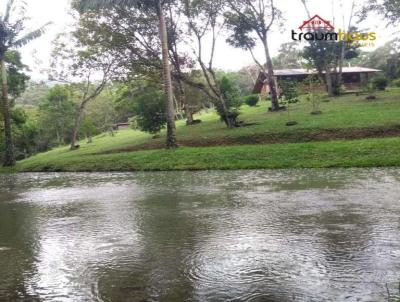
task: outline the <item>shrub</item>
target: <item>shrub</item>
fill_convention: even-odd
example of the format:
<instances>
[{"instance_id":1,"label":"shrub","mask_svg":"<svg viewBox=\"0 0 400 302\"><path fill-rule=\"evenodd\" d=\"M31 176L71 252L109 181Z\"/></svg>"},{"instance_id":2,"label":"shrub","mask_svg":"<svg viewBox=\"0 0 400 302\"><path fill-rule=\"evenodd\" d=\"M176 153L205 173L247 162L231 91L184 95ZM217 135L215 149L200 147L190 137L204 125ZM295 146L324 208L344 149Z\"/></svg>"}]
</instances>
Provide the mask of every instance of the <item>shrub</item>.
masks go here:
<instances>
[{"instance_id":1,"label":"shrub","mask_svg":"<svg viewBox=\"0 0 400 302\"><path fill-rule=\"evenodd\" d=\"M400 79L396 79L392 81L392 84L397 87L400 87Z\"/></svg>"},{"instance_id":2,"label":"shrub","mask_svg":"<svg viewBox=\"0 0 400 302\"><path fill-rule=\"evenodd\" d=\"M248 106L253 107L257 105L259 101L259 96L255 94L254 95L250 95L246 97L245 98L245 102Z\"/></svg>"},{"instance_id":3,"label":"shrub","mask_svg":"<svg viewBox=\"0 0 400 302\"><path fill-rule=\"evenodd\" d=\"M136 94L138 94L135 100L136 103L135 110L137 114L136 119L137 127L143 131L148 132L155 135L165 128L166 123L165 102L165 95L163 91L159 90L154 87L149 86L145 86Z\"/></svg>"},{"instance_id":4,"label":"shrub","mask_svg":"<svg viewBox=\"0 0 400 302\"><path fill-rule=\"evenodd\" d=\"M388 84L388 80L383 76L377 76L379 77L375 77L372 81L372 86L374 89L384 91L386 88Z\"/></svg>"},{"instance_id":5,"label":"shrub","mask_svg":"<svg viewBox=\"0 0 400 302\"><path fill-rule=\"evenodd\" d=\"M281 81L279 86L281 87L282 91L280 99L281 99L281 103L286 104L286 103L290 104L299 102L298 86L296 81L292 81L284 80L285 81Z\"/></svg>"},{"instance_id":6,"label":"shrub","mask_svg":"<svg viewBox=\"0 0 400 302\"><path fill-rule=\"evenodd\" d=\"M135 116L130 118L129 117L129 121L128 119L130 126L130 128L134 130L138 130L139 129L138 120L137 116Z\"/></svg>"}]
</instances>

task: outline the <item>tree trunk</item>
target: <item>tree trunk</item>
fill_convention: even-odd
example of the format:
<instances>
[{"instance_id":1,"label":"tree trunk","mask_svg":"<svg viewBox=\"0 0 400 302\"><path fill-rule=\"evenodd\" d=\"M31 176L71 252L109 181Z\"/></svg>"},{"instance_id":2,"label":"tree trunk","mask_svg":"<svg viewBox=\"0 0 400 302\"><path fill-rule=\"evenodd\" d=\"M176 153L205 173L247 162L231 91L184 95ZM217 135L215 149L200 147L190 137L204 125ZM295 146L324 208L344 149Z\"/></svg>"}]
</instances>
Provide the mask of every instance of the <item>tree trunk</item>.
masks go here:
<instances>
[{"instance_id":1,"label":"tree trunk","mask_svg":"<svg viewBox=\"0 0 400 302\"><path fill-rule=\"evenodd\" d=\"M271 94L271 100L272 106L271 104L272 111L276 111L280 109L277 93L277 89L275 84L273 66L269 51L268 43L267 41L267 37L265 36L263 43L266 59L266 63L267 79Z\"/></svg>"},{"instance_id":2,"label":"tree trunk","mask_svg":"<svg viewBox=\"0 0 400 302\"><path fill-rule=\"evenodd\" d=\"M78 106L75 118L74 126L72 134L71 141L70 149L71 151L77 149L76 144L76 143L78 136L79 131L82 118L82 116L83 108L79 107Z\"/></svg>"},{"instance_id":3,"label":"tree trunk","mask_svg":"<svg viewBox=\"0 0 400 302\"><path fill-rule=\"evenodd\" d=\"M333 87L332 79L332 75L329 67L327 67L325 71L326 71L325 75L326 81L326 83L328 94L330 97L334 96Z\"/></svg>"},{"instance_id":4,"label":"tree trunk","mask_svg":"<svg viewBox=\"0 0 400 302\"><path fill-rule=\"evenodd\" d=\"M175 119L178 120L182 120L184 118L181 109L180 111L180 107L178 103L176 95L174 95L174 101L175 115Z\"/></svg>"},{"instance_id":5,"label":"tree trunk","mask_svg":"<svg viewBox=\"0 0 400 302\"><path fill-rule=\"evenodd\" d=\"M180 101L183 106L186 118L186 124L188 125L192 125L193 123L193 114L189 105L187 101L185 89L181 80L178 80L178 84L180 99Z\"/></svg>"},{"instance_id":6,"label":"tree trunk","mask_svg":"<svg viewBox=\"0 0 400 302\"><path fill-rule=\"evenodd\" d=\"M185 104L184 107L185 114L186 118L186 124L188 125L192 125L194 120L193 118L193 114L191 110L188 105L189 104Z\"/></svg>"},{"instance_id":7,"label":"tree trunk","mask_svg":"<svg viewBox=\"0 0 400 302\"><path fill-rule=\"evenodd\" d=\"M186 124L188 125L192 125L193 123L193 113L192 113L186 98L186 93L184 85L182 78L184 78L182 74L182 72L180 64L179 56L176 49L172 48L175 68L178 75L176 79L177 87L179 91L179 100L181 108L183 108L186 118Z\"/></svg>"},{"instance_id":8,"label":"tree trunk","mask_svg":"<svg viewBox=\"0 0 400 302\"><path fill-rule=\"evenodd\" d=\"M61 145L61 141L58 129L58 126L56 129L56 137L58 145L59 147Z\"/></svg>"},{"instance_id":9,"label":"tree trunk","mask_svg":"<svg viewBox=\"0 0 400 302\"><path fill-rule=\"evenodd\" d=\"M343 67L345 58L345 54L346 46L345 41L341 40L341 51L339 61L339 72L337 76L337 86L338 86L337 90L334 94L340 95L341 91L340 90L343 83ZM351 26L355 5L355 0L353 0L351 9L350 13L350 17L347 29L347 33L351 31ZM343 28L345 28L344 19L344 15L343 18Z\"/></svg>"},{"instance_id":10,"label":"tree trunk","mask_svg":"<svg viewBox=\"0 0 400 302\"><path fill-rule=\"evenodd\" d=\"M170 68L169 60L168 45L168 39L165 19L161 3L159 0L157 4L158 6L159 32L162 50L163 71L164 77L164 86L167 98L166 107L167 129L167 140L166 144L167 148L177 148L176 136L175 115L172 84Z\"/></svg>"},{"instance_id":11,"label":"tree trunk","mask_svg":"<svg viewBox=\"0 0 400 302\"><path fill-rule=\"evenodd\" d=\"M333 77L331 74L332 80L332 92L333 96L339 96L341 92L341 74L335 72Z\"/></svg>"},{"instance_id":12,"label":"tree trunk","mask_svg":"<svg viewBox=\"0 0 400 302\"><path fill-rule=\"evenodd\" d=\"M1 70L2 95L2 109L4 121L5 145L5 152L4 157L3 166L8 167L14 166L16 162L15 161L14 148L12 134L11 121L10 104L9 106L8 92L7 73L4 60L2 57L0 64Z\"/></svg>"},{"instance_id":13,"label":"tree trunk","mask_svg":"<svg viewBox=\"0 0 400 302\"><path fill-rule=\"evenodd\" d=\"M339 71L337 77L337 84L338 88L337 95L341 94L340 93L340 89L342 85L343 81L343 67L345 55L345 44L343 40L341 43L341 52L339 62Z\"/></svg>"}]
</instances>

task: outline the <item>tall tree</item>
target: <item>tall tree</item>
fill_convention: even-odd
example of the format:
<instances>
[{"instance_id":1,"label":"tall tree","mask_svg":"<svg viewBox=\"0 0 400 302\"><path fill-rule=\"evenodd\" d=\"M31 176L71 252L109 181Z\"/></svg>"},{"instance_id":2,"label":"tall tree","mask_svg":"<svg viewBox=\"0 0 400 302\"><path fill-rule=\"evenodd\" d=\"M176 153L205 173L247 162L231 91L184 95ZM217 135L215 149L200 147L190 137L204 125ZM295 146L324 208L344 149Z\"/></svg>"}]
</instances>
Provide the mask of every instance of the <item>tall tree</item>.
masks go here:
<instances>
[{"instance_id":1,"label":"tall tree","mask_svg":"<svg viewBox=\"0 0 400 302\"><path fill-rule=\"evenodd\" d=\"M118 80L122 82L129 82L134 79L162 82L163 67L161 57L161 45L158 36L158 18L155 12L139 10L135 7L117 7L112 8L112 13L108 10L86 11L80 14L79 35L81 43L87 47L96 48L100 46L113 54L119 66L124 72L119 73ZM188 70L194 71L196 61L189 53L190 47L183 47L186 42L190 40L190 35L184 26L185 18L177 2L170 2L164 9L169 13L167 19L169 50L169 57L172 68L171 72L174 83L174 90L176 97L182 103L176 107L185 109L188 124L191 125L191 115L198 106L194 106L192 100L186 96L188 90L197 89L216 104L219 100L202 77L192 77Z\"/></svg>"},{"instance_id":2,"label":"tall tree","mask_svg":"<svg viewBox=\"0 0 400 302\"><path fill-rule=\"evenodd\" d=\"M360 21L365 20L372 11L384 17L388 24L389 25L398 25L400 21L400 0L370 0L365 2L365 4L362 8L358 13L359 18L360 16Z\"/></svg>"},{"instance_id":3,"label":"tall tree","mask_svg":"<svg viewBox=\"0 0 400 302\"><path fill-rule=\"evenodd\" d=\"M333 41L315 40L311 40L308 47L306 47L303 53L303 57L311 63L316 68L321 79L323 79L326 84L327 89L329 97L335 95L333 86L332 75L332 68L331 64L334 59L334 54L337 50L335 52L336 45ZM302 3L309 19L311 19L311 14L307 4L307 0L301 0ZM327 31L323 29L316 29L312 23L312 25L314 32L320 32L324 33ZM325 76L322 75L325 73Z\"/></svg>"},{"instance_id":4,"label":"tall tree","mask_svg":"<svg viewBox=\"0 0 400 302\"><path fill-rule=\"evenodd\" d=\"M77 147L78 136L82 120L84 116L84 111L88 103L96 99L103 90L116 71L117 68L113 57L105 48L95 49L81 45L75 35L79 35L79 30L68 35L60 35L55 42L55 47L53 51L51 64L52 68L51 73L51 79L70 84L76 100L75 117L74 125L72 130L70 150L75 150ZM63 38L67 38L68 42L63 41Z\"/></svg>"},{"instance_id":5,"label":"tall tree","mask_svg":"<svg viewBox=\"0 0 400 302\"><path fill-rule=\"evenodd\" d=\"M184 33L182 29L182 24L181 11L178 9L173 9L177 7L169 4L169 12L167 26L168 24L168 38L170 54L170 59L173 66L173 71L176 75L174 78L176 83L177 89L177 94L179 95L180 105L183 106L186 118L186 125L193 125L193 111L187 98L184 80L187 76L183 73L183 68L193 68L195 62L185 53L181 53L179 45L185 37Z\"/></svg>"},{"instance_id":6,"label":"tall tree","mask_svg":"<svg viewBox=\"0 0 400 302\"><path fill-rule=\"evenodd\" d=\"M169 59L168 41L167 28L165 17L163 10L163 5L161 0L156 0L153 4L156 8L157 14L159 21L159 33L161 44L162 59L164 74L164 88L166 93L167 99L166 107L167 125L167 148L177 148L176 135L175 116L174 101L174 97L171 74Z\"/></svg>"},{"instance_id":7,"label":"tall tree","mask_svg":"<svg viewBox=\"0 0 400 302\"><path fill-rule=\"evenodd\" d=\"M40 129L42 140L45 140L44 149L56 145L62 145L69 141L74 115L74 103L72 99L72 93L69 85L54 85L48 92L47 97L39 104L39 117L41 126Z\"/></svg>"},{"instance_id":8,"label":"tall tree","mask_svg":"<svg viewBox=\"0 0 400 302\"><path fill-rule=\"evenodd\" d=\"M23 64L21 60L21 56L19 52L15 50L11 50L6 52L5 57L5 61L7 69L8 95L9 93L10 101L11 118L13 125L13 140L15 151L16 152L23 150L20 138L26 134L25 130L26 126L26 115L22 108L12 109L13 105L15 101L24 91L29 78L24 72L27 70L27 66ZM2 158L4 154L4 139L0 136L0 157ZM0 116L1 125L0 126L0 132L2 135L4 131L3 124L3 118L4 117Z\"/></svg>"},{"instance_id":9,"label":"tall tree","mask_svg":"<svg viewBox=\"0 0 400 302\"><path fill-rule=\"evenodd\" d=\"M338 89L337 93L340 93L340 88L342 84L343 80L342 74L343 72L343 66L346 54L346 47L348 43L347 43L343 40L341 41L340 42L340 54L338 66L339 68L337 76L337 85ZM352 28L352 21L354 12L355 4L355 0L353 0L352 3L347 29L347 32L350 32ZM342 25L344 29L345 27L345 19L344 15L342 15L343 24ZM340 3L342 14L344 14L343 5L341 1Z\"/></svg>"},{"instance_id":10,"label":"tall tree","mask_svg":"<svg viewBox=\"0 0 400 302\"><path fill-rule=\"evenodd\" d=\"M15 164L14 146L12 136L12 131L10 107L8 95L9 94L8 90L7 71L5 61L5 55L8 50L18 48L41 36L47 24L36 30L26 33L25 32L25 28L23 24L25 19L23 13L24 10L22 6L20 12L15 19L10 17L16 0L8 0L4 15L0 15L0 59L1 79L2 95L1 106L4 122L5 144L5 152L3 164L5 166L14 166Z\"/></svg>"},{"instance_id":11,"label":"tall tree","mask_svg":"<svg viewBox=\"0 0 400 302\"><path fill-rule=\"evenodd\" d=\"M301 68L302 64L301 52L298 48L298 43L296 42L291 42L287 43L282 43L278 51L279 53L277 56L272 59L274 67L279 69L294 68Z\"/></svg>"},{"instance_id":12,"label":"tall tree","mask_svg":"<svg viewBox=\"0 0 400 302\"><path fill-rule=\"evenodd\" d=\"M18 51L14 50L8 50L5 55L5 62L7 66L8 93L11 98L12 98L11 103L17 98L21 96L21 95L25 90L30 77L24 73L28 70L28 66L22 63L21 55Z\"/></svg>"},{"instance_id":13,"label":"tall tree","mask_svg":"<svg viewBox=\"0 0 400 302\"><path fill-rule=\"evenodd\" d=\"M208 95L216 106L220 108L218 112L228 128L232 128L238 126L237 116L238 117L237 111L229 106L229 102L226 98L220 86L220 82L217 77L214 62L218 37L225 26L225 22L221 19L225 5L225 1L219 0L204 0L200 1L194 0L183 0L181 9L185 17L189 33L195 38L188 41L200 67L209 91ZM204 42L209 37L209 43Z\"/></svg>"},{"instance_id":14,"label":"tall tree","mask_svg":"<svg viewBox=\"0 0 400 302\"><path fill-rule=\"evenodd\" d=\"M280 12L275 6L273 0L228 0L231 10L225 14L227 22L233 33L232 34L228 41L233 46L250 51L252 56L259 68L267 74L268 85L270 89L272 105L272 110L275 111L280 109L277 92L277 89L274 75L272 59L271 58L269 48L268 36L274 23L280 16ZM263 45L266 63L265 66L258 61L254 55L253 50L256 45L256 38L260 40ZM256 37L252 35L255 32Z\"/></svg>"},{"instance_id":15,"label":"tall tree","mask_svg":"<svg viewBox=\"0 0 400 302\"><path fill-rule=\"evenodd\" d=\"M400 38L396 38L391 40L383 45L370 52L363 52L357 57L350 61L354 66L362 66L374 68L379 69L383 71L386 77L390 79L399 78L400 76Z\"/></svg>"},{"instance_id":16,"label":"tall tree","mask_svg":"<svg viewBox=\"0 0 400 302\"><path fill-rule=\"evenodd\" d=\"M340 95L341 89L343 64L345 59L350 59L358 55L357 48L360 46L350 40L348 41L342 40L338 42L335 40L317 40L310 40L308 46L304 47L304 50L302 54L305 59L315 67L318 72L321 79L325 82L329 96L336 96ZM314 31L316 35L329 34L335 34L331 29L316 28L312 25ZM356 28L351 26L352 19L355 5L353 0L347 32L355 32ZM301 0L301 1L310 20L311 16L306 0Z\"/></svg>"},{"instance_id":17,"label":"tall tree","mask_svg":"<svg viewBox=\"0 0 400 302\"><path fill-rule=\"evenodd\" d=\"M166 95L167 135L167 139L166 144L167 148L174 148L178 147L176 137L175 115L174 102L174 98L171 74L169 59L168 44L167 26L164 11L164 7L167 3L167 1L159 0L80 0L79 4L81 9L91 9L112 8L116 6L123 7L134 7L144 11L148 11L151 13L156 13L158 20L158 30L161 47L162 62L164 81L164 88Z\"/></svg>"}]
</instances>

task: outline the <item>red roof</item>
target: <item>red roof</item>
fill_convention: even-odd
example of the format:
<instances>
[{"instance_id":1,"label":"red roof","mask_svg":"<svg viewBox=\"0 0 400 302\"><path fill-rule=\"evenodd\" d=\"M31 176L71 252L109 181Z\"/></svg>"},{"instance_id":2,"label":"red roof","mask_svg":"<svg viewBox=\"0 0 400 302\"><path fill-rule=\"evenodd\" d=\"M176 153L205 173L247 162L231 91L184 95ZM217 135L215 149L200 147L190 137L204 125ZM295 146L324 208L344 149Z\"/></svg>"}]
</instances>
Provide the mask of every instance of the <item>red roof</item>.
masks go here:
<instances>
[{"instance_id":1,"label":"red roof","mask_svg":"<svg viewBox=\"0 0 400 302\"><path fill-rule=\"evenodd\" d=\"M322 18L318 15L314 15L311 19L308 20L303 22L303 24L298 28L301 30L302 30L308 25L310 26L306 27L312 29L317 28L323 28L333 30L334 28L335 27L331 25L330 21L326 20ZM313 23L317 23L318 24L313 24Z\"/></svg>"}]
</instances>

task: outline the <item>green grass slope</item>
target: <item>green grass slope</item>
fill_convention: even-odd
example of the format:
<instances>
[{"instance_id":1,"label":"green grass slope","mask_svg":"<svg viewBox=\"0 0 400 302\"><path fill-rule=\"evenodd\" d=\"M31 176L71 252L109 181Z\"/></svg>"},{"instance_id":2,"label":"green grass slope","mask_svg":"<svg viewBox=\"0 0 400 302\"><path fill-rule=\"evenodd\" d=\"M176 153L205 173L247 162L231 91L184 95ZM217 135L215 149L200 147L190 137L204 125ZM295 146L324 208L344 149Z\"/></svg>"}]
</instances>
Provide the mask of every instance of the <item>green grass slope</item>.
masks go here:
<instances>
[{"instance_id":1,"label":"green grass slope","mask_svg":"<svg viewBox=\"0 0 400 302\"><path fill-rule=\"evenodd\" d=\"M316 116L310 114L312 107L305 99L290 108L290 120L298 121L298 125L289 128L285 125L288 119L288 112L267 113L268 102L261 102L258 107L243 106L241 118L247 126L228 130L219 120L214 112L204 113L196 117L202 120L201 124L187 127L182 121L177 123L178 139L182 147L177 150L168 150L160 149L165 139L164 133L157 139L152 139L150 135L134 130L118 131L115 136L103 134L94 138L91 144L81 141L79 150L69 152L68 147L62 147L40 154L19 162L13 171L115 171L228 169L337 167L400 166L400 158L397 154L400 146L400 104L400 89L393 89L377 94L377 100L366 100L364 96L348 95L320 103L320 110L324 113ZM347 138L358 138L350 140L340 139L342 134ZM369 133L374 133L372 139Z\"/></svg>"}]
</instances>

